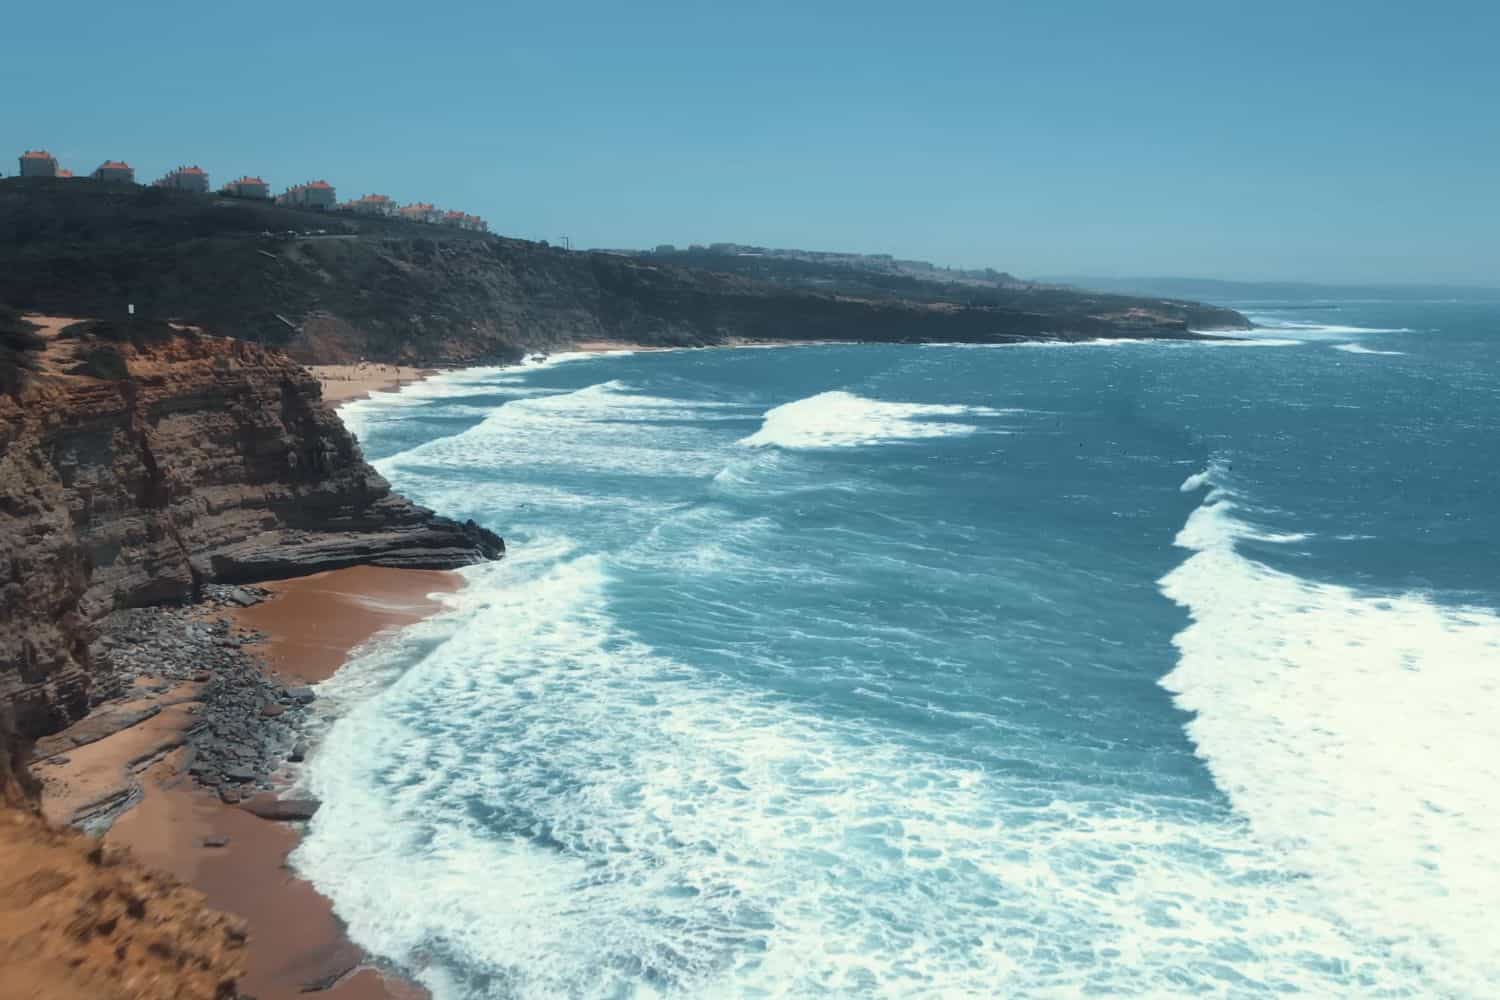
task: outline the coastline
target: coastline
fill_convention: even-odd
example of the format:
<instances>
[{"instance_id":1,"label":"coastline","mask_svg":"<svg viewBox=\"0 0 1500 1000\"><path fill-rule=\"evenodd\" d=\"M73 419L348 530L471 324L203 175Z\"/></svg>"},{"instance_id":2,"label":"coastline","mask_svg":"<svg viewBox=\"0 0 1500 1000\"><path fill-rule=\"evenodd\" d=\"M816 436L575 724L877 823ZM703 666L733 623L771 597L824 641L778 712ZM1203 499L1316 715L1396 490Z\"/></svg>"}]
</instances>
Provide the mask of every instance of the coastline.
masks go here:
<instances>
[{"instance_id":1,"label":"coastline","mask_svg":"<svg viewBox=\"0 0 1500 1000\"><path fill-rule=\"evenodd\" d=\"M203 726L205 681L140 677L116 705L101 706L73 730L113 716L145 716L87 744L64 748L36 761L36 772L43 781L43 811L57 824L75 820L75 810L91 801L123 801L123 809L103 834L103 843L126 848L142 864L172 875L203 894L209 906L245 919L249 927L248 966L240 990L261 1000L288 1000L312 992L341 1000L421 1000L426 991L377 969L348 938L328 899L290 870L286 859L300 839L300 824L262 818L193 778L190 733ZM267 677L284 684L317 684L339 669L353 649L382 632L419 621L442 608L429 594L457 592L463 579L454 572L357 567L264 584L268 597L247 607L195 607L190 613L203 620L218 614L230 623L230 641L241 643ZM271 777L272 789L245 801L259 807L291 783L284 767Z\"/></svg>"},{"instance_id":2,"label":"coastline","mask_svg":"<svg viewBox=\"0 0 1500 1000\"><path fill-rule=\"evenodd\" d=\"M436 368L393 365L362 362L357 364L307 365L307 369L322 384L322 400L336 407L344 403L366 398L373 392L398 391L404 385L420 381L439 372Z\"/></svg>"}]
</instances>

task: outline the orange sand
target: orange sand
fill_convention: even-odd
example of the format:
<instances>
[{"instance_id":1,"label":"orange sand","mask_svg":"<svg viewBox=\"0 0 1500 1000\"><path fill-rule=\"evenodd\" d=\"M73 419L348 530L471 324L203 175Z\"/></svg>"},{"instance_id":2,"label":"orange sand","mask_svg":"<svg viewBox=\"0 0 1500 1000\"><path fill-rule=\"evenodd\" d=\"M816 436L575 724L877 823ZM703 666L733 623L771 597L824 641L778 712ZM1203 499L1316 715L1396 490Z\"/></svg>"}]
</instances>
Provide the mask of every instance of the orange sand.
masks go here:
<instances>
[{"instance_id":1,"label":"orange sand","mask_svg":"<svg viewBox=\"0 0 1500 1000\"><path fill-rule=\"evenodd\" d=\"M354 567L265 585L275 596L269 601L233 612L232 619L242 628L267 632L268 640L254 647L278 675L309 684L327 679L343 664L350 650L384 629L400 627L421 620L441 608L427 594L455 592L462 585L461 577L445 571L403 570L375 567Z\"/></svg>"}]
</instances>

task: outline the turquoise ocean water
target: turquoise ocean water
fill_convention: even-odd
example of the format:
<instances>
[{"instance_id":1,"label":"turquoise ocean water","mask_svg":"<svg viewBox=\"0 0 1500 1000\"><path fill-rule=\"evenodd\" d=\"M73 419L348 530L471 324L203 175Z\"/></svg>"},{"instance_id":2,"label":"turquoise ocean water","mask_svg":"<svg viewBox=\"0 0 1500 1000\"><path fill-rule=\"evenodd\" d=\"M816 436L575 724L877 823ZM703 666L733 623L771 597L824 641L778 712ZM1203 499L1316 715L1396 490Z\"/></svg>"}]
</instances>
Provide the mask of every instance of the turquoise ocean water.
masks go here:
<instances>
[{"instance_id":1,"label":"turquoise ocean water","mask_svg":"<svg viewBox=\"0 0 1500 1000\"><path fill-rule=\"evenodd\" d=\"M451 517L472 517L506 536L508 559L465 571L469 584L444 614L369 648L323 689L336 718L304 779L324 803L294 861L334 902L356 941L419 977L439 998L1272 996L1491 997L1500 993L1494 926L1500 886L1500 303L1371 301L1242 303L1264 326L1249 343L977 347L827 346L557 357L523 367L463 371L345 407L344 416L395 488Z\"/></svg>"}]
</instances>

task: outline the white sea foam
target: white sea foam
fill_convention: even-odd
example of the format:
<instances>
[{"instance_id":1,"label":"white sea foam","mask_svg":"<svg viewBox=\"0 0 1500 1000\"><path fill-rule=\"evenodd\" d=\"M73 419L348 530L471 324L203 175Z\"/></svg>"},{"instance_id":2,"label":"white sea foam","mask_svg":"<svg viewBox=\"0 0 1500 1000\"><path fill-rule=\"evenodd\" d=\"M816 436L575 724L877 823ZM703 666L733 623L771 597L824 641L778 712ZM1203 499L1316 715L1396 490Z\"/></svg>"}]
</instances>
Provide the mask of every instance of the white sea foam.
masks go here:
<instances>
[{"instance_id":1,"label":"white sea foam","mask_svg":"<svg viewBox=\"0 0 1500 1000\"><path fill-rule=\"evenodd\" d=\"M1288 331L1311 337L1347 336L1353 334L1384 333L1407 333L1414 332L1409 328L1382 328L1323 323L1315 321L1294 320L1273 314L1250 313L1249 318L1263 328L1267 329Z\"/></svg>"},{"instance_id":2,"label":"white sea foam","mask_svg":"<svg viewBox=\"0 0 1500 1000\"><path fill-rule=\"evenodd\" d=\"M1405 353L1400 351L1380 350L1365 347L1358 343L1347 343L1334 346L1334 349L1351 354L1374 355L1399 356Z\"/></svg>"},{"instance_id":3,"label":"white sea foam","mask_svg":"<svg viewBox=\"0 0 1500 1000\"><path fill-rule=\"evenodd\" d=\"M1234 339L1190 342L1172 342L1193 346L1218 347L1292 347L1304 345L1305 341L1263 335L1253 335L1248 331L1239 331L1234 334Z\"/></svg>"},{"instance_id":4,"label":"white sea foam","mask_svg":"<svg viewBox=\"0 0 1500 1000\"><path fill-rule=\"evenodd\" d=\"M510 366L477 366L439 373L404 384L393 390L376 390L359 399L347 401L336 409L345 426L357 437L364 436L374 420L400 420L404 409L428 406L444 400L495 392L517 395L553 394L555 390L520 385L529 373L574 361L585 360L598 356L589 352L561 352L553 355L534 355Z\"/></svg>"},{"instance_id":5,"label":"white sea foam","mask_svg":"<svg viewBox=\"0 0 1500 1000\"><path fill-rule=\"evenodd\" d=\"M627 580L642 575L760 575L772 521L736 516L730 501L798 476L817 456L705 444L700 418L735 408L662 399L615 381L556 396L515 400L466 433L408 451L387 466L398 484L450 512L526 501L586 510L566 537L534 532L501 563L465 570L471 584L443 614L376 646L324 687L320 704L351 706L314 757L308 784L325 803L293 861L331 896L356 941L415 970L438 999L810 996L1028 997L1216 995L1439 996L1456 979L1414 963L1430 958L1349 913L1348 891L1305 876L1311 868L1217 803L1137 794L1025 777L1039 760L990 771L899 740L878 720L824 711L738 683L717 668L666 655L623 626L614 605ZM581 533L646 501L608 494L612 476L635 473L703 477L726 503L650 510L639 528L592 547ZM1196 550L1222 553L1250 533L1266 543L1298 538L1234 525L1217 467L1182 483L1186 492L1209 487L1208 510L1184 537ZM1003 411L942 406L944 412L898 415L913 423L988 422ZM525 463L547 466L541 483L521 477ZM976 705L971 725L1004 725ZM794 673L817 667L795 661L767 667ZM725 644L756 641L725 631Z\"/></svg>"},{"instance_id":6,"label":"white sea foam","mask_svg":"<svg viewBox=\"0 0 1500 1000\"><path fill-rule=\"evenodd\" d=\"M1257 838L1298 869L1347 921L1374 939L1385 939L1393 957L1426 970L1427 984L1417 995L1492 997L1500 972L1490 929L1500 890L1500 670L1500 618L1488 609L1444 606L1421 594L1373 594L1303 579L1249 559L1236 549L1241 542L1290 540L1252 527L1222 492L1192 513L1176 542L1194 554L1161 581L1163 593L1188 609L1193 623L1175 638L1180 663L1162 682L1194 716L1187 730L1218 783L1250 822Z\"/></svg>"},{"instance_id":7,"label":"white sea foam","mask_svg":"<svg viewBox=\"0 0 1500 1000\"><path fill-rule=\"evenodd\" d=\"M1210 462L1206 468L1188 476L1179 487L1180 491L1184 493L1191 493L1207 487L1213 488L1216 483L1222 479L1226 471L1224 466L1217 458Z\"/></svg>"},{"instance_id":8,"label":"white sea foam","mask_svg":"<svg viewBox=\"0 0 1500 1000\"><path fill-rule=\"evenodd\" d=\"M1152 338L1101 338L1074 340L1020 340L996 343L945 342L931 342L919 346L923 348L941 348L982 350L1020 348L1051 348L1112 346L1129 345L1157 345L1169 342Z\"/></svg>"},{"instance_id":9,"label":"white sea foam","mask_svg":"<svg viewBox=\"0 0 1500 1000\"><path fill-rule=\"evenodd\" d=\"M602 472L647 475L710 477L723 467L723 452L705 445L699 426L706 420L735 416L736 405L711 401L687 401L638 393L617 379L566 392L513 399L461 434L433 441L374 463L383 474L392 475L403 469L437 468L443 481L462 469L485 470L486 474L508 467L573 466L597 474Z\"/></svg>"},{"instance_id":10,"label":"white sea foam","mask_svg":"<svg viewBox=\"0 0 1500 1000\"><path fill-rule=\"evenodd\" d=\"M609 563L554 539L547 556L474 569L460 609L409 631L405 672L399 647L383 647L329 682L329 698L373 673L392 685L338 722L316 757L310 788L324 803L294 861L333 899L357 942L414 968L440 1000L477 997L994 996L1072 997L1088 991L1154 997L1185 990L1304 990L1320 996L1399 987L1402 975L1350 940L1306 881L1277 874L1271 859L1248 844L1238 821L1184 813L1174 800L1100 798L1064 787L1027 785L894 743L866 721L810 714L661 655L620 630L609 615Z\"/></svg>"},{"instance_id":11,"label":"white sea foam","mask_svg":"<svg viewBox=\"0 0 1500 1000\"><path fill-rule=\"evenodd\" d=\"M764 414L762 428L739 443L752 447L773 446L794 449L853 447L894 442L973 434L981 429L976 425L934 418L997 416L1006 411L974 406L893 402L869 399L844 391L829 391L775 407Z\"/></svg>"}]
</instances>

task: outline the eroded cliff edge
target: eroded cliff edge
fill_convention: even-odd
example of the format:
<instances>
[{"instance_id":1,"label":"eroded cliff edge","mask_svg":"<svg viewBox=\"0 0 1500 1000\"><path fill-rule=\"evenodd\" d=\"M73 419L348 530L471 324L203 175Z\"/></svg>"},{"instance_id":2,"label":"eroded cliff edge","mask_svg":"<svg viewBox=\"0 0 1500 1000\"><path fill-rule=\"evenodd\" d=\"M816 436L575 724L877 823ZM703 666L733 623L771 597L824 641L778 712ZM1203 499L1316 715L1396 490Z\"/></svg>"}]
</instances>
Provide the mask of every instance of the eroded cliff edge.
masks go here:
<instances>
[{"instance_id":1,"label":"eroded cliff edge","mask_svg":"<svg viewBox=\"0 0 1500 1000\"><path fill-rule=\"evenodd\" d=\"M278 352L160 324L139 323L45 329L26 353L1 360L13 374L30 367L0 398L0 709L8 710L23 738L53 731L82 716L89 709L91 624L117 608L193 599L205 582L252 582L361 564L442 569L500 556L503 542L486 529L441 518L393 493L322 398L317 380Z\"/></svg>"}]
</instances>

